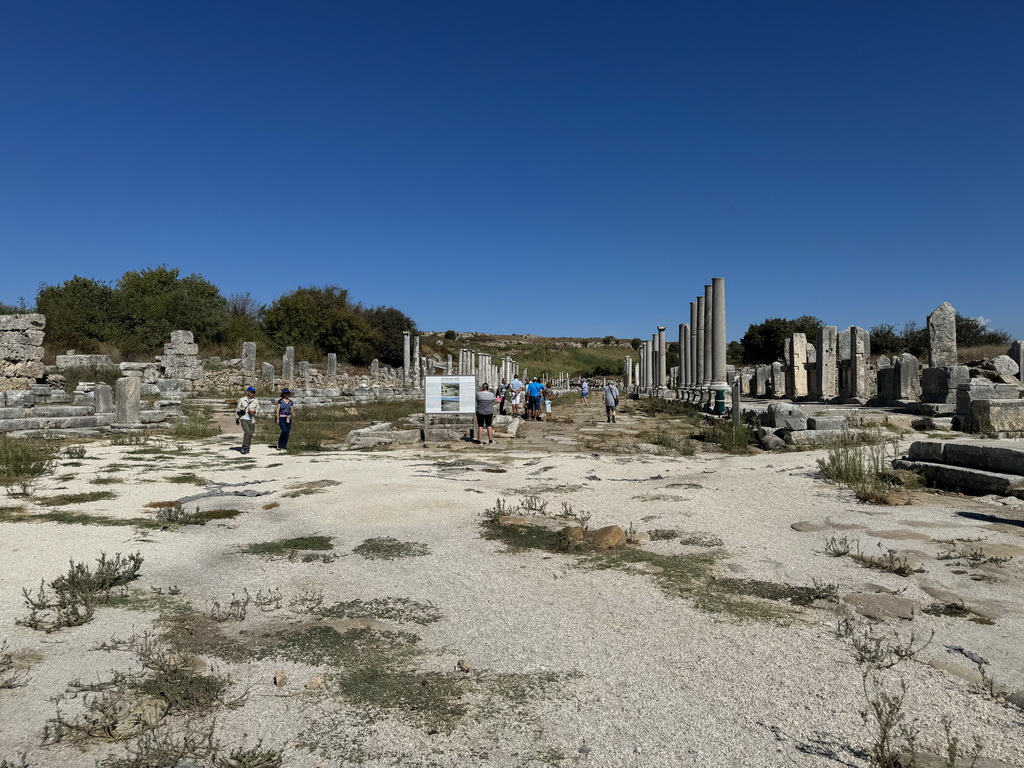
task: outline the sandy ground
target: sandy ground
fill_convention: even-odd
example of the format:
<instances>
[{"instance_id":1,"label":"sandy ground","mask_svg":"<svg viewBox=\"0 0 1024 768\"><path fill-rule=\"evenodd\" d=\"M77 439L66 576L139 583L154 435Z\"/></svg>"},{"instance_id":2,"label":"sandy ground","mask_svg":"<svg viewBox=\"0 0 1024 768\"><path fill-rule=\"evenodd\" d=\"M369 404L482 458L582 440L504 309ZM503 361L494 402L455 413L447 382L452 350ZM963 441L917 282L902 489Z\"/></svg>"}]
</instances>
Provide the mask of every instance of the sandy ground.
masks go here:
<instances>
[{"instance_id":1,"label":"sandy ground","mask_svg":"<svg viewBox=\"0 0 1024 768\"><path fill-rule=\"evenodd\" d=\"M576 555L506 549L501 542L481 538L482 512L500 498L515 501L534 491L556 512L563 501L592 513L591 528L612 524L719 537L726 553L718 573L799 586L834 583L841 597L876 584L926 607L941 586L994 620L990 625L917 612L913 621L883 621L875 631L935 637L918 657L876 674L888 691L907 683L905 711L934 752L942 745L944 716L966 744L979 737L986 756L1017 765L1024 750L1024 711L955 674L926 663L951 664L969 676L976 667L954 645L985 658L987 673L1012 692L1024 689L1022 582L1024 555L1024 507L996 500L920 494L907 506L868 506L817 477L814 452L729 456L708 452L689 457L584 453L572 448L567 424L526 424L521 437L486 446L287 456L260 445L241 458L234 433L190 444L182 451L158 436L143 447L90 443L80 467L61 467L36 490L36 496L104 490L117 492L117 499L78 504L74 510L123 518L154 514L145 504L218 491L185 507L240 509L237 518L163 530L57 523L0 523L0 636L30 677L27 686L0 691L0 760L26 754L30 766L89 766L124 747L99 741L41 746L41 735L69 681L107 679L113 669L132 669L131 653L96 650L97 644L155 628L157 609L100 608L91 623L48 634L15 624L26 612L20 591L66 572L69 560L92 561L101 554L139 552L146 558L134 591L175 588L200 613L240 592L281 592L284 608L263 612L251 606L246 621L224 623L231 632L279 633L308 619L287 606L294 597L322 591L324 604L389 596L436 605L441 620L423 626L384 621L377 626L419 635L418 670L476 681L465 697L473 713L449 728L433 729L397 710L374 710L305 683L332 670L277 657L230 662L204 657L249 695L244 707L216 714L217 735L225 744L255 743L285 749L285 766L807 766L868 765L862 672L848 640L837 636L838 604L789 609L787 620L742 620L666 593L649 572L584 568ZM918 552L926 571L904 578L823 553L828 538L844 534L872 552L877 544ZM337 556L329 562L263 558L240 552L248 544L313 534L330 536ZM1003 564L964 568L933 558L946 548L938 539L976 539L1013 559ZM363 540L384 536L428 546L427 555L389 560L369 559L353 551ZM615 425L575 407L575 428L629 430L638 423L627 415ZM667 555L694 549L666 539L642 546ZM209 485L170 484L166 478L193 471ZM495 692L513 678L530 689L519 698ZM103 474L122 477L124 484L91 485ZM138 453L167 444L172 455ZM792 529L797 521L816 523L808 533ZM276 670L287 673L287 685L274 686ZM313 493L296 494L312 482L325 483ZM474 670L469 675L455 670L460 658ZM78 698L61 706L70 714L81 704Z\"/></svg>"}]
</instances>

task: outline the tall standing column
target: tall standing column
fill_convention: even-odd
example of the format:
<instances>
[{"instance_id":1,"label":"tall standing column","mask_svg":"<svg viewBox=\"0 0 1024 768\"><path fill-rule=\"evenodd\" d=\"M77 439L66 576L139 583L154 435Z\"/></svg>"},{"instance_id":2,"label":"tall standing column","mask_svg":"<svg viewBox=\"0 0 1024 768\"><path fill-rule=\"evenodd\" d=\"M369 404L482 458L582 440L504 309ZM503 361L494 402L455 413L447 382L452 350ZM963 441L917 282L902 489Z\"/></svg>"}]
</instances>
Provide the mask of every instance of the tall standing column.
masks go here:
<instances>
[{"instance_id":1,"label":"tall standing column","mask_svg":"<svg viewBox=\"0 0 1024 768\"><path fill-rule=\"evenodd\" d=\"M687 385L688 375L688 354L689 332L688 324L683 323L679 323L679 340L678 344L679 356L679 373L676 387L680 389Z\"/></svg>"},{"instance_id":2,"label":"tall standing column","mask_svg":"<svg viewBox=\"0 0 1024 768\"><path fill-rule=\"evenodd\" d=\"M417 336L413 337L412 346L413 371L412 380L417 388L421 385L421 373L422 369L421 365L420 348L420 338L418 334Z\"/></svg>"},{"instance_id":3,"label":"tall standing column","mask_svg":"<svg viewBox=\"0 0 1024 768\"><path fill-rule=\"evenodd\" d=\"M712 310L712 383L714 389L727 389L726 374L726 322L724 278L713 278L712 299L713 303Z\"/></svg>"},{"instance_id":4,"label":"tall standing column","mask_svg":"<svg viewBox=\"0 0 1024 768\"><path fill-rule=\"evenodd\" d=\"M704 306L704 375L701 383L703 387L709 387L712 381L713 363L713 285L705 285Z\"/></svg>"},{"instance_id":5,"label":"tall standing column","mask_svg":"<svg viewBox=\"0 0 1024 768\"><path fill-rule=\"evenodd\" d=\"M698 296L696 303L696 335L695 344L696 364L694 386L699 388L703 385L705 370L705 314L704 310L705 300L704 296Z\"/></svg>"},{"instance_id":6,"label":"tall standing column","mask_svg":"<svg viewBox=\"0 0 1024 768\"><path fill-rule=\"evenodd\" d=\"M656 389L662 385L659 379L660 364L659 359L660 355L659 350L657 333L653 333L651 339L651 348L652 352L651 359L651 386Z\"/></svg>"},{"instance_id":7,"label":"tall standing column","mask_svg":"<svg viewBox=\"0 0 1024 768\"><path fill-rule=\"evenodd\" d=\"M666 330L666 326L658 326L659 364L659 375L658 387L667 387L669 382L667 371L667 355Z\"/></svg>"},{"instance_id":8,"label":"tall standing column","mask_svg":"<svg viewBox=\"0 0 1024 768\"><path fill-rule=\"evenodd\" d=\"M403 386L408 387L411 383L411 344L410 331L403 331Z\"/></svg>"},{"instance_id":9,"label":"tall standing column","mask_svg":"<svg viewBox=\"0 0 1024 768\"><path fill-rule=\"evenodd\" d=\"M627 391L631 389L633 385L633 362L632 357L627 356L624 361L624 374L623 383L624 387Z\"/></svg>"},{"instance_id":10,"label":"tall standing column","mask_svg":"<svg viewBox=\"0 0 1024 768\"><path fill-rule=\"evenodd\" d=\"M653 355L653 343L649 341L645 341L645 351L644 362L645 366L644 379L644 384L645 388L652 388L654 385L653 376L654 364Z\"/></svg>"},{"instance_id":11,"label":"tall standing column","mask_svg":"<svg viewBox=\"0 0 1024 768\"><path fill-rule=\"evenodd\" d=\"M689 358L689 376L687 385L692 387L696 381L697 371L697 302L690 302L690 318L689 331L690 335Z\"/></svg>"},{"instance_id":12,"label":"tall standing column","mask_svg":"<svg viewBox=\"0 0 1024 768\"><path fill-rule=\"evenodd\" d=\"M638 351L637 376L636 377L638 388L642 390L645 386L644 376L646 349L646 342L640 344Z\"/></svg>"}]
</instances>

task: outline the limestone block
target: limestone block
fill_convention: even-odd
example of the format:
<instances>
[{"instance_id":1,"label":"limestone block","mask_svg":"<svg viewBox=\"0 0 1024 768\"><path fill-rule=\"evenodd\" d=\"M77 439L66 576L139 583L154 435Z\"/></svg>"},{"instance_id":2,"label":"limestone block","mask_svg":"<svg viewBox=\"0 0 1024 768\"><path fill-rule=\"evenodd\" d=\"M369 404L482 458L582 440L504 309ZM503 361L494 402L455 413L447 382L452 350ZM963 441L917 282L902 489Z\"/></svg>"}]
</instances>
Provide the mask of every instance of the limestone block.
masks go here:
<instances>
[{"instance_id":1,"label":"limestone block","mask_svg":"<svg viewBox=\"0 0 1024 768\"><path fill-rule=\"evenodd\" d=\"M876 360L876 368L879 370L892 366L892 362L888 356L884 355L880 355Z\"/></svg>"},{"instance_id":2,"label":"limestone block","mask_svg":"<svg viewBox=\"0 0 1024 768\"><path fill-rule=\"evenodd\" d=\"M5 331L16 331L43 330L45 327L46 319L44 315L40 314L14 314L10 315L0 315L0 332Z\"/></svg>"},{"instance_id":3,"label":"limestone block","mask_svg":"<svg viewBox=\"0 0 1024 768\"><path fill-rule=\"evenodd\" d=\"M837 359L840 361L849 360L851 353L851 338L850 327L837 333L837 342L836 346L837 352Z\"/></svg>"},{"instance_id":4,"label":"limestone block","mask_svg":"<svg viewBox=\"0 0 1024 768\"><path fill-rule=\"evenodd\" d=\"M766 412L766 425L778 429L807 430L807 413L795 406L785 403L770 403Z\"/></svg>"},{"instance_id":5,"label":"limestone block","mask_svg":"<svg viewBox=\"0 0 1024 768\"><path fill-rule=\"evenodd\" d=\"M876 373L877 381L877 396L880 401L889 402L898 399L897 394L897 370L893 367L879 367Z\"/></svg>"},{"instance_id":6,"label":"limestone block","mask_svg":"<svg viewBox=\"0 0 1024 768\"><path fill-rule=\"evenodd\" d=\"M35 384L35 380L42 378L45 374L45 367L41 362L35 361L0 361L0 376L10 379L16 378L26 380L30 382L25 388L29 387Z\"/></svg>"},{"instance_id":7,"label":"limestone block","mask_svg":"<svg viewBox=\"0 0 1024 768\"><path fill-rule=\"evenodd\" d=\"M1016 377L1020 370L1018 363L1014 361L1014 359L1008 355L1002 355L991 359L984 367L988 368L995 371L1002 376L1011 376Z\"/></svg>"},{"instance_id":8,"label":"limestone block","mask_svg":"<svg viewBox=\"0 0 1024 768\"><path fill-rule=\"evenodd\" d=\"M948 302L944 302L928 316L927 323L929 339L929 367L952 367L957 365L956 324L955 326L956 311Z\"/></svg>"},{"instance_id":9,"label":"limestone block","mask_svg":"<svg viewBox=\"0 0 1024 768\"><path fill-rule=\"evenodd\" d=\"M1024 483L1019 475L1000 473L977 469L950 465L900 459L893 462L894 468L909 470L921 475L930 483L959 492L981 495L991 494L1024 497Z\"/></svg>"},{"instance_id":10,"label":"limestone block","mask_svg":"<svg viewBox=\"0 0 1024 768\"><path fill-rule=\"evenodd\" d=\"M808 429L813 430L841 430L847 428L847 422L844 416L826 416L824 417L811 417L807 419Z\"/></svg>"},{"instance_id":11,"label":"limestone block","mask_svg":"<svg viewBox=\"0 0 1024 768\"><path fill-rule=\"evenodd\" d=\"M94 393L94 407L95 413L99 414L114 413L113 390L107 383L99 383L95 386Z\"/></svg>"},{"instance_id":12,"label":"limestone block","mask_svg":"<svg viewBox=\"0 0 1024 768\"><path fill-rule=\"evenodd\" d=\"M177 356L194 357L198 355L199 349L198 344L192 343L183 343L179 344L170 344L164 345L164 352L165 356L172 355Z\"/></svg>"},{"instance_id":13,"label":"limestone block","mask_svg":"<svg viewBox=\"0 0 1024 768\"><path fill-rule=\"evenodd\" d=\"M970 378L969 369L965 366L953 366L942 368L923 368L921 377L922 391L922 400L926 402L955 402L957 388L960 384L968 382Z\"/></svg>"},{"instance_id":14,"label":"limestone block","mask_svg":"<svg viewBox=\"0 0 1024 768\"><path fill-rule=\"evenodd\" d=\"M56 367L62 371L71 368L109 368L115 366L109 355L56 355Z\"/></svg>"},{"instance_id":15,"label":"limestone block","mask_svg":"<svg viewBox=\"0 0 1024 768\"><path fill-rule=\"evenodd\" d=\"M949 442L944 448L941 459L944 463L1002 473L1024 475L1024 448L986 444L991 441L975 441L971 442ZM1019 410L1024 416L1024 401L1021 401ZM985 401L989 403L1001 401Z\"/></svg>"},{"instance_id":16,"label":"limestone block","mask_svg":"<svg viewBox=\"0 0 1024 768\"><path fill-rule=\"evenodd\" d=\"M30 409L16 407L0 407L0 420L20 419L31 416L32 412Z\"/></svg>"},{"instance_id":17,"label":"limestone block","mask_svg":"<svg viewBox=\"0 0 1024 768\"><path fill-rule=\"evenodd\" d=\"M16 377L4 377L0 374L0 390L4 391L15 390L19 391L28 389L34 381L26 378Z\"/></svg>"},{"instance_id":18,"label":"limestone block","mask_svg":"<svg viewBox=\"0 0 1024 768\"><path fill-rule=\"evenodd\" d=\"M971 405L971 423L978 432L985 434L996 434L1001 437L1024 437L1024 399L990 399L973 401Z\"/></svg>"},{"instance_id":19,"label":"limestone block","mask_svg":"<svg viewBox=\"0 0 1024 768\"><path fill-rule=\"evenodd\" d=\"M1018 339L1012 343L1008 352L1008 356L1018 365L1018 378L1024 382L1024 341Z\"/></svg>"},{"instance_id":20,"label":"limestone block","mask_svg":"<svg viewBox=\"0 0 1024 768\"><path fill-rule=\"evenodd\" d=\"M156 383L159 392L185 392L188 388L188 383L186 379L172 378L159 379Z\"/></svg>"},{"instance_id":21,"label":"limestone block","mask_svg":"<svg viewBox=\"0 0 1024 768\"><path fill-rule=\"evenodd\" d=\"M191 331L183 330L176 330L171 332L170 337L171 344L192 344L194 341L193 333Z\"/></svg>"},{"instance_id":22,"label":"limestone block","mask_svg":"<svg viewBox=\"0 0 1024 768\"><path fill-rule=\"evenodd\" d=\"M255 342L243 342L242 349L242 369L244 374L250 376L255 375L257 347Z\"/></svg>"},{"instance_id":23,"label":"limestone block","mask_svg":"<svg viewBox=\"0 0 1024 768\"><path fill-rule=\"evenodd\" d=\"M0 345L0 356L5 360L13 362L30 361L38 361L42 360L44 347L22 343L16 343L14 344L4 344Z\"/></svg>"},{"instance_id":24,"label":"limestone block","mask_svg":"<svg viewBox=\"0 0 1024 768\"><path fill-rule=\"evenodd\" d=\"M895 379L895 400L912 400L919 399L922 394L922 390L920 374L920 365L918 359L910 353L903 353L894 359L894 366L896 370Z\"/></svg>"},{"instance_id":25,"label":"limestone block","mask_svg":"<svg viewBox=\"0 0 1024 768\"><path fill-rule=\"evenodd\" d=\"M828 445L842 438L847 434L847 430L843 429L820 429L814 430L792 431L781 432L784 436L784 440L787 444L805 447Z\"/></svg>"},{"instance_id":26,"label":"limestone block","mask_svg":"<svg viewBox=\"0 0 1024 768\"><path fill-rule=\"evenodd\" d=\"M908 459L916 461L921 461L941 463L943 460L944 452L947 446L947 441L934 440L936 441L917 441L913 442L908 450Z\"/></svg>"},{"instance_id":27,"label":"limestone block","mask_svg":"<svg viewBox=\"0 0 1024 768\"><path fill-rule=\"evenodd\" d=\"M8 391L5 398L7 407L27 408L36 405L36 396L29 390L17 390L13 391Z\"/></svg>"},{"instance_id":28,"label":"limestone block","mask_svg":"<svg viewBox=\"0 0 1024 768\"><path fill-rule=\"evenodd\" d=\"M118 378L116 383L115 398L115 421L119 424L135 424L140 423L141 400L141 377L133 376Z\"/></svg>"}]
</instances>

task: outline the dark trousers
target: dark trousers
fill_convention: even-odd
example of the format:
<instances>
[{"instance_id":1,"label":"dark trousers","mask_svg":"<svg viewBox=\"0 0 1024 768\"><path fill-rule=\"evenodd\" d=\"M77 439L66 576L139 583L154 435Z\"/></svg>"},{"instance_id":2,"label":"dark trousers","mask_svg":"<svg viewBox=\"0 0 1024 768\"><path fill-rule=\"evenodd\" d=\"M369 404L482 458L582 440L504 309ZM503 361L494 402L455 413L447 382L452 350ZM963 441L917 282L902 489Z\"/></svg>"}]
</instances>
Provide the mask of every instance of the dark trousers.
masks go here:
<instances>
[{"instance_id":1,"label":"dark trousers","mask_svg":"<svg viewBox=\"0 0 1024 768\"><path fill-rule=\"evenodd\" d=\"M255 420L250 419L248 420L243 419L239 422L243 431L242 450L249 451L255 430Z\"/></svg>"},{"instance_id":2,"label":"dark trousers","mask_svg":"<svg viewBox=\"0 0 1024 768\"><path fill-rule=\"evenodd\" d=\"M277 422L281 430L278 442L278 448L282 450L286 449L288 442L292 425L290 419L281 419Z\"/></svg>"}]
</instances>

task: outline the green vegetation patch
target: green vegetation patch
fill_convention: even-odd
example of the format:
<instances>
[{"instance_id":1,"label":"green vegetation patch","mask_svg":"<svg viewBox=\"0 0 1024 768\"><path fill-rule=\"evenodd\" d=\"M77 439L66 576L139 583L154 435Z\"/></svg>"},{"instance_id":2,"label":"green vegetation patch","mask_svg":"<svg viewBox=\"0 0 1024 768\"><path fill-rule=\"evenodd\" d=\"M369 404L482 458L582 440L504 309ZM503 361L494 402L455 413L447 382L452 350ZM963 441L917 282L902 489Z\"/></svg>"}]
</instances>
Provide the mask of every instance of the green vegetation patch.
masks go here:
<instances>
[{"instance_id":1,"label":"green vegetation patch","mask_svg":"<svg viewBox=\"0 0 1024 768\"><path fill-rule=\"evenodd\" d=\"M722 541L702 534L673 533L678 543L702 547L706 551L677 554L664 554L631 547L624 547L607 550L595 550L584 543L570 541L561 532L534 525L500 525L495 519L482 521L482 536L487 539L501 541L510 552L534 550L575 555L577 566L594 570L617 570L644 575L652 580L668 595L692 600L695 606L707 612L724 613L740 619L784 621L792 617L790 610L774 603L785 603L789 605L809 605L815 598L809 598L807 588L754 580L716 577L713 569L726 553L720 547Z\"/></svg>"},{"instance_id":2,"label":"green vegetation patch","mask_svg":"<svg viewBox=\"0 0 1024 768\"><path fill-rule=\"evenodd\" d=\"M15 439L5 435L0 435L0 484L12 495L28 496L39 479L53 470L57 459L58 446L48 441L37 439Z\"/></svg>"},{"instance_id":3,"label":"green vegetation patch","mask_svg":"<svg viewBox=\"0 0 1024 768\"><path fill-rule=\"evenodd\" d=\"M430 548L425 544L414 542L404 542L391 537L380 537L367 539L353 549L354 552L368 559L382 559L387 560L430 555Z\"/></svg>"},{"instance_id":4,"label":"green vegetation patch","mask_svg":"<svg viewBox=\"0 0 1024 768\"><path fill-rule=\"evenodd\" d=\"M327 479L308 481L295 484L288 486L289 490L282 494L282 498L296 498L307 495L312 495L324 493L328 487L339 485L339 481Z\"/></svg>"},{"instance_id":5,"label":"green vegetation patch","mask_svg":"<svg viewBox=\"0 0 1024 768\"><path fill-rule=\"evenodd\" d=\"M303 551L327 551L335 549L331 537L319 535L308 535L301 537L282 539L245 545L242 549L243 553L264 556L287 556L292 553Z\"/></svg>"},{"instance_id":6,"label":"green vegetation patch","mask_svg":"<svg viewBox=\"0 0 1024 768\"><path fill-rule=\"evenodd\" d=\"M99 485L103 485L124 484L124 478L110 476L112 477L100 477L94 478L89 481L90 484Z\"/></svg>"},{"instance_id":7,"label":"green vegetation patch","mask_svg":"<svg viewBox=\"0 0 1024 768\"><path fill-rule=\"evenodd\" d=\"M354 600L336 603L316 610L317 615L326 618L374 618L387 621L425 625L439 621L442 616L440 609L431 602L423 602L401 597L385 597L368 600Z\"/></svg>"},{"instance_id":8,"label":"green vegetation patch","mask_svg":"<svg viewBox=\"0 0 1024 768\"><path fill-rule=\"evenodd\" d=\"M177 484L189 484L203 486L207 484L207 480L193 473L189 472L178 475L167 476L163 479L167 482Z\"/></svg>"},{"instance_id":9,"label":"green vegetation patch","mask_svg":"<svg viewBox=\"0 0 1024 768\"><path fill-rule=\"evenodd\" d=\"M80 512L58 511L36 512L26 512L22 507L1 507L0 512L0 522L27 522L31 523L46 522L53 522L63 524L93 525L104 526L124 526L144 528L159 528L159 522L146 518L118 518L102 515L92 515Z\"/></svg>"},{"instance_id":10,"label":"green vegetation patch","mask_svg":"<svg viewBox=\"0 0 1024 768\"><path fill-rule=\"evenodd\" d=\"M36 499L37 503L46 506L65 506L73 504L88 503L99 501L110 500L117 498L117 494L112 491L94 491L92 492L86 492L66 494L60 494Z\"/></svg>"}]
</instances>

